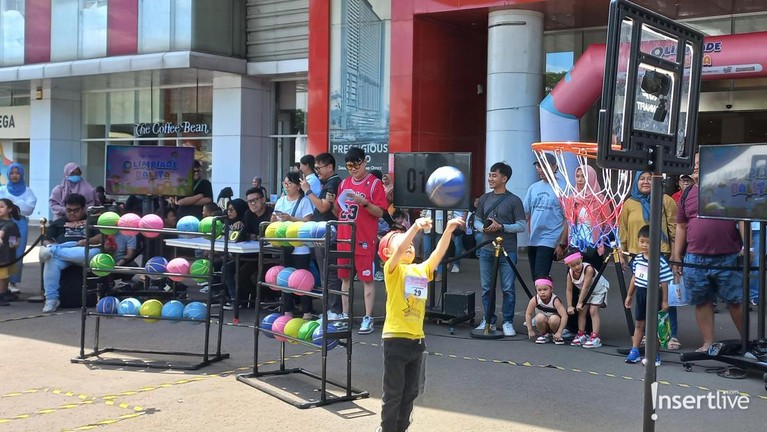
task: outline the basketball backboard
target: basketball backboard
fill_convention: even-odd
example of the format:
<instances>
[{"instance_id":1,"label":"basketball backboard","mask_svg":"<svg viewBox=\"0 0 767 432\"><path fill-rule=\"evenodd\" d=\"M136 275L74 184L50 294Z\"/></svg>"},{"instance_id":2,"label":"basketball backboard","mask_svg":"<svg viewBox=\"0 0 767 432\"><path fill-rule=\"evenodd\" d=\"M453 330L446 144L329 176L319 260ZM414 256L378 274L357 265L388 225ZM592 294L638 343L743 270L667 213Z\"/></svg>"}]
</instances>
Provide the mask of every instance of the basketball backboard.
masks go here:
<instances>
[{"instance_id":1,"label":"basketball backboard","mask_svg":"<svg viewBox=\"0 0 767 432\"><path fill-rule=\"evenodd\" d=\"M598 148L598 163L602 168L647 169L651 160L648 151L657 146L663 150L663 172L671 174L688 174L692 171L695 149L695 136L702 65L703 33L624 0L611 0L610 7L604 82L599 120Z\"/></svg>"}]
</instances>

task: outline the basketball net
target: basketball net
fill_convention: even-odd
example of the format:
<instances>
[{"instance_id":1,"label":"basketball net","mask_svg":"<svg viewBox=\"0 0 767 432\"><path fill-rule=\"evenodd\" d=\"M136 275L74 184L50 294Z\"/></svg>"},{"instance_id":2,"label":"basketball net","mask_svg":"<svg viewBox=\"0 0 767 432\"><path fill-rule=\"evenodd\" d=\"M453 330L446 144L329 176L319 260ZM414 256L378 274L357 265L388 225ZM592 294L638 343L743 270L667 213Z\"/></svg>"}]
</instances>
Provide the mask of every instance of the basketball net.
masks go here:
<instances>
[{"instance_id":1,"label":"basketball net","mask_svg":"<svg viewBox=\"0 0 767 432\"><path fill-rule=\"evenodd\" d=\"M590 248L598 248L602 246L614 246L618 241L618 222L624 200L630 192L631 184L631 174L629 170L590 168L587 161L596 159L597 143L565 142L541 142L531 144L532 149L563 209L569 228L569 245L583 252ZM572 164L568 168L566 154L574 154L578 164L571 172ZM546 153L554 154L558 169L553 168L546 157ZM577 179L582 172L584 182L579 184Z\"/></svg>"}]
</instances>

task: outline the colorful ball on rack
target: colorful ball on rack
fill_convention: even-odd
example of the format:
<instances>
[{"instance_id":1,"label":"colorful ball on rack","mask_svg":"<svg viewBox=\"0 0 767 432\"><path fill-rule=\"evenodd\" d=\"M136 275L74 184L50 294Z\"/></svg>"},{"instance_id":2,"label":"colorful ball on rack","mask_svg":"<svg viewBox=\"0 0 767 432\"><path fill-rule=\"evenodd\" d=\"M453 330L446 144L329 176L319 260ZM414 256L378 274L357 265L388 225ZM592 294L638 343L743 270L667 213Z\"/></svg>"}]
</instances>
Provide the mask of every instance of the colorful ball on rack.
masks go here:
<instances>
[{"instance_id":1,"label":"colorful ball on rack","mask_svg":"<svg viewBox=\"0 0 767 432\"><path fill-rule=\"evenodd\" d=\"M141 302L134 298L126 298L119 303L118 308L118 314L122 316L133 316L138 315L141 306Z\"/></svg>"},{"instance_id":2,"label":"colorful ball on rack","mask_svg":"<svg viewBox=\"0 0 767 432\"><path fill-rule=\"evenodd\" d=\"M197 321L201 321L205 320L207 313L207 306L203 303L195 301L188 304L184 307L183 314L183 318Z\"/></svg>"},{"instance_id":3,"label":"colorful ball on rack","mask_svg":"<svg viewBox=\"0 0 767 432\"><path fill-rule=\"evenodd\" d=\"M276 234L275 233L280 222L271 222L266 228L264 233L264 237L269 238L275 238Z\"/></svg>"},{"instance_id":4,"label":"colorful ball on rack","mask_svg":"<svg viewBox=\"0 0 767 432\"><path fill-rule=\"evenodd\" d=\"M301 269L297 269L295 272L291 273L288 279L288 286L291 288L302 291L308 292L312 290L314 286L315 282L314 276L312 274L309 270ZM294 294L300 295L304 295L297 292Z\"/></svg>"},{"instance_id":5,"label":"colorful ball on rack","mask_svg":"<svg viewBox=\"0 0 767 432\"><path fill-rule=\"evenodd\" d=\"M152 275L152 273L163 273L167 271L167 266L168 262L166 258L160 256L156 256L148 259L145 265L145 270L149 273L150 278L157 279L161 278L161 276Z\"/></svg>"},{"instance_id":6,"label":"colorful ball on rack","mask_svg":"<svg viewBox=\"0 0 767 432\"><path fill-rule=\"evenodd\" d=\"M129 236L134 236L138 234L138 231L129 230L124 228L138 228L140 223L141 217L134 213L126 213L119 218L118 223L118 227L123 228L119 231L124 235Z\"/></svg>"},{"instance_id":7,"label":"colorful ball on rack","mask_svg":"<svg viewBox=\"0 0 767 432\"><path fill-rule=\"evenodd\" d=\"M304 239L309 239L313 238L313 233L316 229L317 222L313 221L308 221L301 225L298 232L298 237Z\"/></svg>"},{"instance_id":8,"label":"colorful ball on rack","mask_svg":"<svg viewBox=\"0 0 767 432\"><path fill-rule=\"evenodd\" d=\"M264 282L271 284L277 284L277 279L279 272L286 267L278 265L272 267L268 269L264 277ZM277 289L271 288L275 290Z\"/></svg>"},{"instance_id":9,"label":"colorful ball on rack","mask_svg":"<svg viewBox=\"0 0 767 432\"><path fill-rule=\"evenodd\" d=\"M211 262L207 259L196 259L191 265L189 270L189 274L193 276L193 279L202 280L207 279L209 275L211 267Z\"/></svg>"},{"instance_id":10,"label":"colorful ball on rack","mask_svg":"<svg viewBox=\"0 0 767 432\"><path fill-rule=\"evenodd\" d=\"M174 319L183 319L183 312L185 307L183 303L177 300L171 300L162 306L161 317L165 318ZM168 322L175 323L174 321L170 321Z\"/></svg>"},{"instance_id":11,"label":"colorful ball on rack","mask_svg":"<svg viewBox=\"0 0 767 432\"><path fill-rule=\"evenodd\" d=\"M286 238L299 238L299 233L301 226L306 222L300 221L292 222L287 226L286 233ZM289 241L289 244L297 247L305 245L302 241Z\"/></svg>"},{"instance_id":12,"label":"colorful ball on rack","mask_svg":"<svg viewBox=\"0 0 767 432\"><path fill-rule=\"evenodd\" d=\"M272 324L271 330L276 333L274 336L275 339L281 342L288 340L278 334L284 334L284 329L288 321L289 321L293 318L288 316L283 315L276 319Z\"/></svg>"},{"instance_id":13,"label":"colorful ball on rack","mask_svg":"<svg viewBox=\"0 0 767 432\"><path fill-rule=\"evenodd\" d=\"M323 338L323 330L322 325L319 325L312 334L312 343L317 346L321 347ZM327 351L331 350L336 347L338 343L338 339L331 339L327 341ZM328 333L338 332L338 328L332 323L328 323Z\"/></svg>"},{"instance_id":14,"label":"colorful ball on rack","mask_svg":"<svg viewBox=\"0 0 767 432\"><path fill-rule=\"evenodd\" d=\"M198 232L200 222L197 217L190 215L186 215L188 216L184 216L177 221L176 228L178 231L193 232Z\"/></svg>"},{"instance_id":15,"label":"colorful ball on rack","mask_svg":"<svg viewBox=\"0 0 767 432\"><path fill-rule=\"evenodd\" d=\"M322 222L317 222L315 226L312 229L311 235L313 238L320 239L324 238L326 233L326 228L327 226L325 221L320 221Z\"/></svg>"},{"instance_id":16,"label":"colorful ball on rack","mask_svg":"<svg viewBox=\"0 0 767 432\"><path fill-rule=\"evenodd\" d=\"M150 213L142 217L139 223L139 228L160 230L163 229L164 225L163 219L159 216L155 214ZM147 238L155 238L161 234L157 232L142 232L142 235Z\"/></svg>"},{"instance_id":17,"label":"colorful ball on rack","mask_svg":"<svg viewBox=\"0 0 767 432\"><path fill-rule=\"evenodd\" d=\"M102 270L113 270L115 266L115 262L113 257L109 254L105 253L100 253L93 256L90 261L90 265L92 273L97 276L102 277L107 276L111 273L108 271L99 271Z\"/></svg>"},{"instance_id":18,"label":"colorful ball on rack","mask_svg":"<svg viewBox=\"0 0 767 432\"><path fill-rule=\"evenodd\" d=\"M297 338L308 342L312 342L312 336L314 332L321 324L319 321L315 320L316 321L308 321L304 323L301 327L298 332Z\"/></svg>"},{"instance_id":19,"label":"colorful ball on rack","mask_svg":"<svg viewBox=\"0 0 767 432\"><path fill-rule=\"evenodd\" d=\"M218 237L223 233L223 222L211 216L209 216L202 219L199 223L198 228L198 232L205 234L210 234L213 228L213 225L215 221L216 229L215 236Z\"/></svg>"},{"instance_id":20,"label":"colorful ball on rack","mask_svg":"<svg viewBox=\"0 0 767 432\"><path fill-rule=\"evenodd\" d=\"M272 313L263 318L260 325L260 328L266 330L271 331L273 324L275 320L282 316L281 314L277 313ZM274 338L274 335L270 333L264 332L264 335L270 338Z\"/></svg>"},{"instance_id":21,"label":"colorful ball on rack","mask_svg":"<svg viewBox=\"0 0 767 432\"><path fill-rule=\"evenodd\" d=\"M96 305L96 309L97 313L114 315L118 314L118 307L120 302L118 298L110 296L107 296L100 299Z\"/></svg>"},{"instance_id":22,"label":"colorful ball on rack","mask_svg":"<svg viewBox=\"0 0 767 432\"><path fill-rule=\"evenodd\" d=\"M108 226L117 226L120 218L120 215L114 212L108 211L103 213L98 217L97 221L97 225ZM108 235L112 235L117 233L118 229L100 228L99 231L103 234Z\"/></svg>"},{"instance_id":23,"label":"colorful ball on rack","mask_svg":"<svg viewBox=\"0 0 767 432\"><path fill-rule=\"evenodd\" d=\"M431 202L440 207L449 208L459 204L464 197L466 192L466 182L464 174L458 169L452 166L443 166L435 170L429 177L426 184L426 192Z\"/></svg>"},{"instance_id":24,"label":"colorful ball on rack","mask_svg":"<svg viewBox=\"0 0 767 432\"><path fill-rule=\"evenodd\" d=\"M186 259L182 258L174 258L168 262L167 267L167 272L172 273L176 273L184 275L188 275L190 267L189 263ZM174 281L180 282L186 279L182 276L170 276L169 278Z\"/></svg>"},{"instance_id":25,"label":"colorful ball on rack","mask_svg":"<svg viewBox=\"0 0 767 432\"><path fill-rule=\"evenodd\" d=\"M284 334L291 337L296 338L298 337L298 333L300 329L306 322L306 320L299 318L293 318L285 324L284 330ZM290 343L296 343L295 341L289 340Z\"/></svg>"},{"instance_id":26,"label":"colorful ball on rack","mask_svg":"<svg viewBox=\"0 0 767 432\"><path fill-rule=\"evenodd\" d=\"M279 271L276 280L276 285L283 287L289 287L289 279L292 274L297 270L292 267L286 267Z\"/></svg>"},{"instance_id":27,"label":"colorful ball on rack","mask_svg":"<svg viewBox=\"0 0 767 432\"><path fill-rule=\"evenodd\" d=\"M156 299L151 299L144 302L140 307L139 314L144 317L154 318L162 316L163 303ZM153 323L159 321L156 319L145 319L144 321L149 323Z\"/></svg>"}]
</instances>

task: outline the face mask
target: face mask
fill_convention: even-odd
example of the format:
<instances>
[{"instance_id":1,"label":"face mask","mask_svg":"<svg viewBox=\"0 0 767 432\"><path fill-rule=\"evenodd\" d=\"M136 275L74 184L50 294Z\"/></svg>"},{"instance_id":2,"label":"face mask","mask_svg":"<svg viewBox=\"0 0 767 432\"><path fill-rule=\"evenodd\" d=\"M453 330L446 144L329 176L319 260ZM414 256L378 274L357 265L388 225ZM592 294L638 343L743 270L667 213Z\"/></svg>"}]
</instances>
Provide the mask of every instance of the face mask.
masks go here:
<instances>
[{"instance_id":1,"label":"face mask","mask_svg":"<svg viewBox=\"0 0 767 432\"><path fill-rule=\"evenodd\" d=\"M78 175L70 175L68 178L69 181L73 183L77 183L81 181L82 177Z\"/></svg>"}]
</instances>

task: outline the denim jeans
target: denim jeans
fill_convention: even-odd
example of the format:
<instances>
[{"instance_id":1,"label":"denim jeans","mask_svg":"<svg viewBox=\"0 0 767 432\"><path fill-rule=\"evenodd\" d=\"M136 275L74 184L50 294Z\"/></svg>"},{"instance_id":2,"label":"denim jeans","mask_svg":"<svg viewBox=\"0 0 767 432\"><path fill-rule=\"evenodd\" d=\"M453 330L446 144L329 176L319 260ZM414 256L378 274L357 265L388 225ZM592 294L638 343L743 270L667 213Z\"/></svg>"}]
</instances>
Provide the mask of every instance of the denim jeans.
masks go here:
<instances>
[{"instance_id":1,"label":"denim jeans","mask_svg":"<svg viewBox=\"0 0 767 432\"><path fill-rule=\"evenodd\" d=\"M423 253L424 261L428 259L432 252L433 251L431 237L432 233L423 233ZM442 273L442 265L441 263L437 265L436 274L441 275ZM437 243L441 235L442 234L437 234Z\"/></svg>"},{"instance_id":2,"label":"denim jeans","mask_svg":"<svg viewBox=\"0 0 767 432\"><path fill-rule=\"evenodd\" d=\"M28 233L28 219L25 217L21 217L21 219L16 222L20 232L19 244L16 250L16 256L17 258L22 256L26 249ZM23 260L19 260L16 264L16 271L10 277L10 283L18 283L21 281L23 265Z\"/></svg>"},{"instance_id":3,"label":"denim jeans","mask_svg":"<svg viewBox=\"0 0 767 432\"><path fill-rule=\"evenodd\" d=\"M463 241L463 237L462 233L457 234L452 237L452 241L454 246L454 253L455 257L460 257L464 252ZM460 259L458 259L453 262L453 265L460 267Z\"/></svg>"},{"instance_id":4,"label":"denim jeans","mask_svg":"<svg viewBox=\"0 0 767 432\"><path fill-rule=\"evenodd\" d=\"M57 244L49 246L50 251L52 255L51 259L46 262L44 266L43 277L45 294L46 300L59 299L60 278L61 271L73 264L78 265L83 265L83 260L86 249L82 246L77 246L77 242L67 242L62 244ZM89 257L91 258L99 253L99 249L94 247L89 249Z\"/></svg>"},{"instance_id":5,"label":"denim jeans","mask_svg":"<svg viewBox=\"0 0 767 432\"><path fill-rule=\"evenodd\" d=\"M498 279L500 282L503 298L502 305L503 321L511 323L513 322L515 307L515 274L505 257L502 254L499 260ZM494 252L483 248L480 252L480 271L482 291L482 301L486 318L489 314L490 323L495 323L497 319L495 313L495 301L491 301L491 294L495 287L491 286L493 278L493 270ZM509 256L516 265L517 260L517 256L516 252L510 253Z\"/></svg>"},{"instance_id":6,"label":"denim jeans","mask_svg":"<svg viewBox=\"0 0 767 432\"><path fill-rule=\"evenodd\" d=\"M423 357L425 346L422 340L412 340L400 338L384 338L383 342L384 366L381 423L381 431L386 432L403 432L408 429L414 402L425 379L425 363Z\"/></svg>"},{"instance_id":7,"label":"denim jeans","mask_svg":"<svg viewBox=\"0 0 767 432\"><path fill-rule=\"evenodd\" d=\"M533 279L534 280L542 276L550 276L551 269L554 258L554 248L543 246L528 246L527 249L528 250L529 262Z\"/></svg>"}]
</instances>

